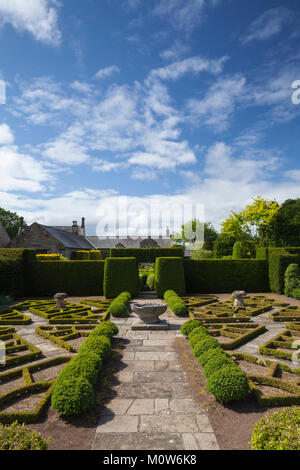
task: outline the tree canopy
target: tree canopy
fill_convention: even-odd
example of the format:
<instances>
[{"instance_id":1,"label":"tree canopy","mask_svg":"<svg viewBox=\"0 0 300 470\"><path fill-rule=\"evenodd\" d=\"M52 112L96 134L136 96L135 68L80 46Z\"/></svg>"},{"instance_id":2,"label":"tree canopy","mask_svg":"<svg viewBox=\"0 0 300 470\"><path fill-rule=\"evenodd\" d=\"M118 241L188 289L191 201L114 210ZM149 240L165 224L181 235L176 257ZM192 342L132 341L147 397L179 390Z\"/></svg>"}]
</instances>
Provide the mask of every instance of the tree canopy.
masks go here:
<instances>
[{"instance_id":1,"label":"tree canopy","mask_svg":"<svg viewBox=\"0 0 300 470\"><path fill-rule=\"evenodd\" d=\"M11 239L15 238L18 232L18 230L21 224L21 217L19 216L14 212L9 211L4 209L0 207L0 220L8 234Z\"/></svg>"},{"instance_id":2,"label":"tree canopy","mask_svg":"<svg viewBox=\"0 0 300 470\"><path fill-rule=\"evenodd\" d=\"M218 234L210 222L204 223L200 222L198 219L194 219L189 221L181 226L181 231L172 235L172 239L175 243L186 244L192 244L191 249L198 249L202 248L206 250L212 250L214 241L218 238Z\"/></svg>"},{"instance_id":3,"label":"tree canopy","mask_svg":"<svg viewBox=\"0 0 300 470\"><path fill-rule=\"evenodd\" d=\"M276 213L271 223L271 227L270 244L277 246L300 246L300 199L289 199L284 202Z\"/></svg>"}]
</instances>

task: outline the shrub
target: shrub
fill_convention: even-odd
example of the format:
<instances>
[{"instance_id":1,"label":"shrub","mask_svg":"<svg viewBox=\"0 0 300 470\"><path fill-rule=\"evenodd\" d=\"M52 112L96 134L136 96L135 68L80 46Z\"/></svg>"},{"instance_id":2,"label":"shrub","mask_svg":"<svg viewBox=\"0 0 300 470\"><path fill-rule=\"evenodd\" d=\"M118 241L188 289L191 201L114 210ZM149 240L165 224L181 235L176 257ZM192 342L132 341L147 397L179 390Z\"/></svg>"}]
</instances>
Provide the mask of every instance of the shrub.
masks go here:
<instances>
[{"instance_id":1,"label":"shrub","mask_svg":"<svg viewBox=\"0 0 300 470\"><path fill-rule=\"evenodd\" d=\"M227 365L216 371L208 378L207 383L207 388L208 392L213 394L219 402L224 403L244 399L249 393L249 386L247 378L245 374L236 366Z\"/></svg>"},{"instance_id":2,"label":"shrub","mask_svg":"<svg viewBox=\"0 0 300 470\"><path fill-rule=\"evenodd\" d=\"M116 298L120 293L125 292L129 292L133 298L137 296L138 292L138 269L137 262L135 258L108 258L105 260L104 283L104 294L106 298Z\"/></svg>"},{"instance_id":3,"label":"shrub","mask_svg":"<svg viewBox=\"0 0 300 470\"><path fill-rule=\"evenodd\" d=\"M203 340L212 337L207 333L209 332L198 332L198 333L192 336L191 339L189 336L189 343L192 348L193 350L195 346L195 345Z\"/></svg>"},{"instance_id":4,"label":"shrub","mask_svg":"<svg viewBox=\"0 0 300 470\"><path fill-rule=\"evenodd\" d=\"M187 292L194 293L213 293L218 292L222 293L231 292L238 288L247 292L265 292L269 291L267 260L257 259L229 260L214 259L208 260L194 260L184 259L184 268Z\"/></svg>"},{"instance_id":5,"label":"shrub","mask_svg":"<svg viewBox=\"0 0 300 470\"><path fill-rule=\"evenodd\" d=\"M72 260L90 260L90 253L89 251L79 250L80 251L76 251L72 252L71 257Z\"/></svg>"},{"instance_id":6,"label":"shrub","mask_svg":"<svg viewBox=\"0 0 300 470\"><path fill-rule=\"evenodd\" d=\"M91 250L90 253L90 260L101 260L103 259L102 256L101 250Z\"/></svg>"},{"instance_id":7,"label":"shrub","mask_svg":"<svg viewBox=\"0 0 300 470\"><path fill-rule=\"evenodd\" d=\"M185 304L185 303L174 291L170 290L169 290L164 293L164 298L167 303L169 307L175 315L180 316L184 316L188 315L188 309Z\"/></svg>"},{"instance_id":8,"label":"shrub","mask_svg":"<svg viewBox=\"0 0 300 470\"><path fill-rule=\"evenodd\" d=\"M300 264L300 248L290 248L267 248L266 257L267 255L268 263L269 285L272 292L274 292L282 294L284 291L284 275L289 264L293 263Z\"/></svg>"},{"instance_id":9,"label":"shrub","mask_svg":"<svg viewBox=\"0 0 300 470\"><path fill-rule=\"evenodd\" d=\"M286 296L293 297L293 291L300 288L300 273L298 264L292 263L291 263L286 270L284 276L284 293Z\"/></svg>"},{"instance_id":10,"label":"shrub","mask_svg":"<svg viewBox=\"0 0 300 470\"><path fill-rule=\"evenodd\" d=\"M77 377L69 376L64 378L64 380L57 380L56 386L53 392L51 400L52 406L58 413L65 416L81 414L91 406L94 400L94 391L92 386L85 377L81 376Z\"/></svg>"},{"instance_id":11,"label":"shrub","mask_svg":"<svg viewBox=\"0 0 300 470\"><path fill-rule=\"evenodd\" d=\"M198 335L199 333L203 333L209 336L209 332L208 332L207 328L204 327L206 326L200 325L193 329L188 335L188 339L190 340L194 335Z\"/></svg>"},{"instance_id":12,"label":"shrub","mask_svg":"<svg viewBox=\"0 0 300 470\"><path fill-rule=\"evenodd\" d=\"M96 326L79 349L77 356L73 357L70 363L58 375L54 391L51 399L52 407L62 415L75 415L83 412L90 407L94 399L94 392L93 387L97 380L98 374L102 367L102 363L110 353L111 347L110 338L118 332L118 328L112 322L103 322Z\"/></svg>"},{"instance_id":13,"label":"shrub","mask_svg":"<svg viewBox=\"0 0 300 470\"><path fill-rule=\"evenodd\" d=\"M193 348L193 350L194 356L198 357L202 355L202 354L210 349L219 348L220 346L218 342L218 341L211 337L209 337L204 339L203 339L195 344Z\"/></svg>"},{"instance_id":14,"label":"shrub","mask_svg":"<svg viewBox=\"0 0 300 470\"><path fill-rule=\"evenodd\" d=\"M106 336L112 340L113 336L117 335L119 330L116 324L110 321L104 321L99 324L92 332L89 336L94 335L102 335Z\"/></svg>"},{"instance_id":15,"label":"shrub","mask_svg":"<svg viewBox=\"0 0 300 470\"><path fill-rule=\"evenodd\" d=\"M128 312L130 303L131 295L127 292L122 292L117 298L113 300L108 310L109 314L115 317L123 317L128 316Z\"/></svg>"},{"instance_id":16,"label":"shrub","mask_svg":"<svg viewBox=\"0 0 300 470\"><path fill-rule=\"evenodd\" d=\"M184 295L185 291L185 283L183 262L183 258L170 257L166 258L161 257L156 259L155 266L155 289L157 293L158 297L163 298L164 294L167 290L172 290L178 295Z\"/></svg>"},{"instance_id":17,"label":"shrub","mask_svg":"<svg viewBox=\"0 0 300 470\"><path fill-rule=\"evenodd\" d=\"M0 424L0 450L6 451L15 450L25 451L32 450L47 450L50 439L46 440L42 438L40 434L26 427L15 422L10 425L6 425Z\"/></svg>"},{"instance_id":18,"label":"shrub","mask_svg":"<svg viewBox=\"0 0 300 470\"><path fill-rule=\"evenodd\" d=\"M256 248L254 242L248 241L241 242L239 241L235 243L233 247L232 258L233 259L256 258Z\"/></svg>"},{"instance_id":19,"label":"shrub","mask_svg":"<svg viewBox=\"0 0 300 470\"><path fill-rule=\"evenodd\" d=\"M191 258L195 260L200 259L206 259L213 258L214 256L214 254L212 250L209 250L201 249L199 250L193 250Z\"/></svg>"},{"instance_id":20,"label":"shrub","mask_svg":"<svg viewBox=\"0 0 300 470\"><path fill-rule=\"evenodd\" d=\"M300 407L292 407L282 411L278 411L269 416L261 418L256 424L251 439L252 450L300 450Z\"/></svg>"},{"instance_id":21,"label":"shrub","mask_svg":"<svg viewBox=\"0 0 300 470\"><path fill-rule=\"evenodd\" d=\"M153 291L154 289L154 281L155 279L154 274L152 274L148 276L147 279L146 283L149 288L149 290Z\"/></svg>"},{"instance_id":22,"label":"shrub","mask_svg":"<svg viewBox=\"0 0 300 470\"><path fill-rule=\"evenodd\" d=\"M216 355L216 356L208 360L208 361L204 367L204 375L207 377L211 376L214 372L218 370L227 365L235 366L235 364L232 359L228 356L222 355Z\"/></svg>"},{"instance_id":23,"label":"shrub","mask_svg":"<svg viewBox=\"0 0 300 470\"><path fill-rule=\"evenodd\" d=\"M218 348L209 349L200 356L199 355L198 360L199 364L203 367L207 364L210 359L217 357L222 357L226 358L229 357L227 353L220 347Z\"/></svg>"},{"instance_id":24,"label":"shrub","mask_svg":"<svg viewBox=\"0 0 300 470\"><path fill-rule=\"evenodd\" d=\"M60 260L61 256L60 254L37 254L36 257L37 260L41 261L45 260L52 261L56 261Z\"/></svg>"},{"instance_id":25,"label":"shrub","mask_svg":"<svg viewBox=\"0 0 300 470\"><path fill-rule=\"evenodd\" d=\"M187 320L181 327L181 332L184 336L188 336L191 331L196 328L202 325L201 321L199 320Z\"/></svg>"}]
</instances>

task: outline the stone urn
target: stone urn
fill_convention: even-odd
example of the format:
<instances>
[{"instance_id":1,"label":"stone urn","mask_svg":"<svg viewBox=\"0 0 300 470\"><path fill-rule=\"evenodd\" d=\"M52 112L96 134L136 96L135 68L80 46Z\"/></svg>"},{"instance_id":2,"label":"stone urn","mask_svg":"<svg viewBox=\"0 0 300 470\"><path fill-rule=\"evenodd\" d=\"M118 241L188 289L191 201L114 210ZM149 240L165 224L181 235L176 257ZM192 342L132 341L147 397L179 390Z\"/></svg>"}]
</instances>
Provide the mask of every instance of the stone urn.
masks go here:
<instances>
[{"instance_id":1,"label":"stone urn","mask_svg":"<svg viewBox=\"0 0 300 470\"><path fill-rule=\"evenodd\" d=\"M65 299L69 296L65 293L58 293L54 295L54 299L56 300L56 304L57 308L62 309L66 307Z\"/></svg>"},{"instance_id":2,"label":"stone urn","mask_svg":"<svg viewBox=\"0 0 300 470\"><path fill-rule=\"evenodd\" d=\"M136 313L139 317L141 321L147 324L151 324L160 322L159 316L166 312L167 308L167 304L155 303L131 303L131 307L132 311Z\"/></svg>"},{"instance_id":3,"label":"stone urn","mask_svg":"<svg viewBox=\"0 0 300 470\"><path fill-rule=\"evenodd\" d=\"M243 297L247 295L248 294L244 291L239 291L237 290L232 293L232 297L234 298L234 303L233 305L235 309L244 308L245 308L245 306L244 302Z\"/></svg>"}]
</instances>

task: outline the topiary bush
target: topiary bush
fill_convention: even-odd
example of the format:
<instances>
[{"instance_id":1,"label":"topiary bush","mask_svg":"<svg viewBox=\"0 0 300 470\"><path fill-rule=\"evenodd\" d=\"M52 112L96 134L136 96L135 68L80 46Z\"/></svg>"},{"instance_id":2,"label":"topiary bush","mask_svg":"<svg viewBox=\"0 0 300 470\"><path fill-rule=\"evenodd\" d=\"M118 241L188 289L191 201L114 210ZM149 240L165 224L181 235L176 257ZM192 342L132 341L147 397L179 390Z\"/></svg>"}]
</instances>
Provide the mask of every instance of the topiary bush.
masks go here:
<instances>
[{"instance_id":1,"label":"topiary bush","mask_svg":"<svg viewBox=\"0 0 300 470\"><path fill-rule=\"evenodd\" d=\"M292 407L282 411L278 411L269 416L261 418L256 424L253 431L251 439L251 446L252 450L300 450L300 407Z\"/></svg>"},{"instance_id":2,"label":"topiary bush","mask_svg":"<svg viewBox=\"0 0 300 470\"><path fill-rule=\"evenodd\" d=\"M206 332L201 331L191 337L189 337L189 343L192 348L193 350L195 346L195 345L200 342L208 338L211 338L211 336Z\"/></svg>"},{"instance_id":3,"label":"topiary bush","mask_svg":"<svg viewBox=\"0 0 300 470\"><path fill-rule=\"evenodd\" d=\"M156 258L154 271L155 277L155 289L157 293L158 297L163 298L165 292L169 290L173 291L178 295L185 295L185 278L184 273L183 258L175 257L165 257L167 258L159 257L161 258Z\"/></svg>"},{"instance_id":4,"label":"topiary bush","mask_svg":"<svg viewBox=\"0 0 300 470\"><path fill-rule=\"evenodd\" d=\"M191 258L195 260L200 259L206 259L213 258L214 256L214 252L211 250L199 249L201 250L193 250Z\"/></svg>"},{"instance_id":5,"label":"topiary bush","mask_svg":"<svg viewBox=\"0 0 300 470\"><path fill-rule=\"evenodd\" d=\"M291 263L286 270L284 276L284 293L285 295L290 297L294 297L293 294L294 291L300 288L300 276L299 265L295 263Z\"/></svg>"},{"instance_id":6,"label":"topiary bush","mask_svg":"<svg viewBox=\"0 0 300 470\"><path fill-rule=\"evenodd\" d=\"M101 250L91 250L90 253L90 260L101 260L103 259L102 255Z\"/></svg>"},{"instance_id":7,"label":"topiary bush","mask_svg":"<svg viewBox=\"0 0 300 470\"><path fill-rule=\"evenodd\" d=\"M167 290L164 294L164 299L167 303L169 307L175 315L180 316L187 316L188 314L188 309L184 302L177 294L177 293L172 290Z\"/></svg>"},{"instance_id":8,"label":"topiary bush","mask_svg":"<svg viewBox=\"0 0 300 470\"><path fill-rule=\"evenodd\" d=\"M199 364L203 367L207 364L210 359L217 357L221 357L225 358L229 357L227 353L220 347L218 348L209 349L200 356L199 355L198 360Z\"/></svg>"},{"instance_id":9,"label":"topiary bush","mask_svg":"<svg viewBox=\"0 0 300 470\"><path fill-rule=\"evenodd\" d=\"M188 339L191 340L191 339L194 335L198 335L199 333L203 333L209 336L209 333L206 327L202 325L199 325L191 331L188 335Z\"/></svg>"},{"instance_id":10,"label":"topiary bush","mask_svg":"<svg viewBox=\"0 0 300 470\"><path fill-rule=\"evenodd\" d=\"M210 349L219 348L220 346L218 342L218 341L211 337L206 338L205 336L204 339L201 340L195 344L194 345L192 349L193 349L194 356L198 357L202 355L202 354Z\"/></svg>"},{"instance_id":11,"label":"topiary bush","mask_svg":"<svg viewBox=\"0 0 300 470\"><path fill-rule=\"evenodd\" d=\"M232 359L228 356L222 355L217 355L214 357L210 358L204 367L204 374L207 378L210 376L216 371L227 365L235 366L235 364Z\"/></svg>"},{"instance_id":12,"label":"topiary bush","mask_svg":"<svg viewBox=\"0 0 300 470\"><path fill-rule=\"evenodd\" d=\"M38 433L26 427L15 422L10 425L6 425L0 424L0 450L4 451L17 450L21 451L36 450L47 450L50 439L45 439Z\"/></svg>"},{"instance_id":13,"label":"topiary bush","mask_svg":"<svg viewBox=\"0 0 300 470\"><path fill-rule=\"evenodd\" d=\"M79 250L71 253L71 260L90 260L90 251L80 250Z\"/></svg>"},{"instance_id":14,"label":"topiary bush","mask_svg":"<svg viewBox=\"0 0 300 470\"><path fill-rule=\"evenodd\" d=\"M180 330L181 332L184 336L188 336L192 330L202 325L202 324L200 320L188 320L182 325Z\"/></svg>"},{"instance_id":15,"label":"topiary bush","mask_svg":"<svg viewBox=\"0 0 300 470\"><path fill-rule=\"evenodd\" d=\"M249 393L249 386L247 378L244 372L240 370L237 366L226 365L210 375L207 381L207 388L208 392L214 395L219 402L224 403L243 399L247 397Z\"/></svg>"},{"instance_id":16,"label":"topiary bush","mask_svg":"<svg viewBox=\"0 0 300 470\"><path fill-rule=\"evenodd\" d=\"M64 377L63 374L57 383L51 398L52 407L60 414L64 416L75 415L80 414L87 410L92 404L94 400L94 391L93 387L84 376L75 377L73 376Z\"/></svg>"},{"instance_id":17,"label":"topiary bush","mask_svg":"<svg viewBox=\"0 0 300 470\"><path fill-rule=\"evenodd\" d=\"M154 289L154 283L155 279L154 274L152 274L148 276L146 281L147 287L148 285L149 290L153 291Z\"/></svg>"},{"instance_id":18,"label":"topiary bush","mask_svg":"<svg viewBox=\"0 0 300 470\"><path fill-rule=\"evenodd\" d=\"M117 298L113 300L108 310L109 314L115 317L124 317L128 316L129 308L130 304L131 296L129 292L122 292Z\"/></svg>"},{"instance_id":19,"label":"topiary bush","mask_svg":"<svg viewBox=\"0 0 300 470\"><path fill-rule=\"evenodd\" d=\"M99 335L103 335L108 337L110 339L114 338L112 337L116 335L117 335L119 331L117 325L114 323L110 321L105 321L103 322L102 322L91 332L89 336Z\"/></svg>"}]
</instances>

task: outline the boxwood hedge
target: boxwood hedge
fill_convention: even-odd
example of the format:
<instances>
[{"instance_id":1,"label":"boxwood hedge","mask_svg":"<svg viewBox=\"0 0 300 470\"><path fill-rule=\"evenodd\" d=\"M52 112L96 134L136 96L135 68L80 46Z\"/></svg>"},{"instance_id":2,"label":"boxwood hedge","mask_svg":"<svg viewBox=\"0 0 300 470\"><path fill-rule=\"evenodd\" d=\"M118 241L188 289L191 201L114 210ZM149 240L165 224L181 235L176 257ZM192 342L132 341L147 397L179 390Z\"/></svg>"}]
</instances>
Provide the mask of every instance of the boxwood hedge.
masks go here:
<instances>
[{"instance_id":1,"label":"boxwood hedge","mask_svg":"<svg viewBox=\"0 0 300 470\"><path fill-rule=\"evenodd\" d=\"M136 258L106 258L105 262L104 281L104 294L106 298L111 299L115 298L123 292L129 292L133 298L137 296L139 287L138 268Z\"/></svg>"},{"instance_id":2,"label":"boxwood hedge","mask_svg":"<svg viewBox=\"0 0 300 470\"><path fill-rule=\"evenodd\" d=\"M183 262L183 258L177 257L160 257L156 259L155 266L155 289L157 293L158 297L163 298L165 292L169 290L173 290L179 295L185 295L185 280Z\"/></svg>"}]
</instances>

